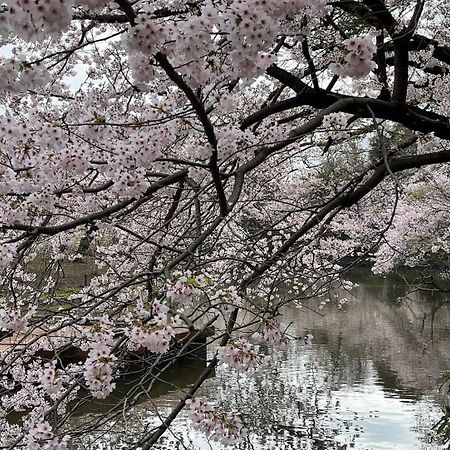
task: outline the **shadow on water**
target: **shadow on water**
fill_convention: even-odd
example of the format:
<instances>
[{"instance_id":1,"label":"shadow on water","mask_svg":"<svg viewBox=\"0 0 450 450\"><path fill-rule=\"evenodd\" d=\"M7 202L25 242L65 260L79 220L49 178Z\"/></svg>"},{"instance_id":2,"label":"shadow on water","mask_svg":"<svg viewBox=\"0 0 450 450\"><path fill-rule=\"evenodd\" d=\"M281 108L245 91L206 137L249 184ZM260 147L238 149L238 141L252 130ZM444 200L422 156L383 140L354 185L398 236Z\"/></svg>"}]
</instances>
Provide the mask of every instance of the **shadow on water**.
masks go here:
<instances>
[{"instance_id":1,"label":"shadow on water","mask_svg":"<svg viewBox=\"0 0 450 450\"><path fill-rule=\"evenodd\" d=\"M207 362L195 359L189 359L175 364L160 377L156 382L152 383L151 389L139 398L138 404L143 403L150 397L154 400L182 390L188 386L194 383L204 370ZM90 398L89 402L77 408L76 416L84 416L87 414L102 414L119 405L130 392L140 386L139 391L143 392L147 387L152 379L148 372L143 369L122 377L116 381L116 387L111 395L104 399L94 399ZM79 397L83 398L88 392L82 391ZM144 382L144 377L148 377Z\"/></svg>"}]
</instances>

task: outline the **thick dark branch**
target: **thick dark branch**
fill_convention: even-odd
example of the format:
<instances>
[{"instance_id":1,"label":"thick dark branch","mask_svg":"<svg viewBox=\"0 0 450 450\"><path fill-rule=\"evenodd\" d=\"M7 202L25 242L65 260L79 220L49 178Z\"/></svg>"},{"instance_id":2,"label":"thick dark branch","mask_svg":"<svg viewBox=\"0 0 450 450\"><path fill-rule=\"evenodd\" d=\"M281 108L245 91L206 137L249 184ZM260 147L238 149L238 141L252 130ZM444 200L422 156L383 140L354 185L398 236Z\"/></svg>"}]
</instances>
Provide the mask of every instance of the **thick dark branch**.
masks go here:
<instances>
[{"instance_id":1,"label":"thick dark branch","mask_svg":"<svg viewBox=\"0 0 450 450\"><path fill-rule=\"evenodd\" d=\"M430 49L433 46L433 50L431 56L439 60L440 61L450 65L450 47L443 45L437 41L433 39L420 35L415 35L409 43L409 47L410 51L418 51Z\"/></svg>"},{"instance_id":2,"label":"thick dark branch","mask_svg":"<svg viewBox=\"0 0 450 450\"><path fill-rule=\"evenodd\" d=\"M34 226L23 224L16 224L9 226L4 226L0 229L7 230L19 230L28 232L29 234L38 235L53 235L76 228L76 227L97 221L107 217L122 210L136 201L136 198L130 198L102 210L59 225L49 226ZM182 170L157 181L148 188L144 194L143 198L150 196L162 188L177 182L185 178L188 174L188 170Z\"/></svg>"},{"instance_id":3,"label":"thick dark branch","mask_svg":"<svg viewBox=\"0 0 450 450\"><path fill-rule=\"evenodd\" d=\"M318 81L316 68L313 60L309 51L309 48L307 38L305 37L302 42L302 52L307 61L310 74L314 89L319 90L319 85Z\"/></svg>"},{"instance_id":4,"label":"thick dark branch","mask_svg":"<svg viewBox=\"0 0 450 450\"><path fill-rule=\"evenodd\" d=\"M361 3L353 0L344 0L331 3L334 7L335 5L352 16L356 16L362 19L369 25L379 29L384 28L388 31L389 34L393 34L397 26L397 23L381 0L365 0Z\"/></svg>"},{"instance_id":5,"label":"thick dark branch","mask_svg":"<svg viewBox=\"0 0 450 450\"><path fill-rule=\"evenodd\" d=\"M267 73L297 92L298 95L290 99L270 105L246 118L240 126L244 128L275 113L293 108L304 106L310 106L320 109L326 109L322 116L334 112L345 112L362 117L369 117L367 106L371 108L377 118L399 123L415 131L426 133L435 133L439 138L450 139L450 129L449 118L441 115L418 108L385 100L359 97L346 96L321 89L317 91L306 85L296 76L277 66L273 65L268 68Z\"/></svg>"},{"instance_id":6,"label":"thick dark branch","mask_svg":"<svg viewBox=\"0 0 450 450\"><path fill-rule=\"evenodd\" d=\"M409 51L409 42L414 34L419 22L420 17L422 13L424 4L423 0L418 0L412 17L406 29L399 32L393 35L394 43L394 85L392 97L394 101L406 102L408 85Z\"/></svg>"},{"instance_id":7,"label":"thick dark branch","mask_svg":"<svg viewBox=\"0 0 450 450\"><path fill-rule=\"evenodd\" d=\"M228 213L228 206L218 166L217 139L214 128L204 107L201 101L195 93L184 80L181 76L170 63L165 55L161 53L157 53L154 58L160 65L166 73L169 78L175 83L188 99L202 125L209 143L212 148L212 154L210 159L209 166L218 197L221 215L224 216Z\"/></svg>"},{"instance_id":8,"label":"thick dark branch","mask_svg":"<svg viewBox=\"0 0 450 450\"><path fill-rule=\"evenodd\" d=\"M135 25L136 13L133 8L131 4L126 0L117 0L117 3L122 11L123 11L127 18L129 23L133 26Z\"/></svg>"},{"instance_id":9,"label":"thick dark branch","mask_svg":"<svg viewBox=\"0 0 450 450\"><path fill-rule=\"evenodd\" d=\"M394 42L394 84L392 98L395 101L402 102L406 102L408 83L409 54L408 49L408 45L409 37L398 38Z\"/></svg>"},{"instance_id":10,"label":"thick dark branch","mask_svg":"<svg viewBox=\"0 0 450 450\"><path fill-rule=\"evenodd\" d=\"M182 77L175 69L164 54L160 53L156 53L155 59L166 73L170 80L175 83L181 91L185 94L196 114L202 125L209 143L213 149L217 148L217 138L216 138L213 126L206 112L202 103L195 93Z\"/></svg>"},{"instance_id":11,"label":"thick dark branch","mask_svg":"<svg viewBox=\"0 0 450 450\"><path fill-rule=\"evenodd\" d=\"M384 44L384 37L382 29L380 32L381 34L377 36L376 40L377 50L376 56L377 68L375 72L379 80L382 85L381 91L379 97L381 99L388 100L392 97L388 86L387 67L385 51Z\"/></svg>"},{"instance_id":12,"label":"thick dark branch","mask_svg":"<svg viewBox=\"0 0 450 450\"><path fill-rule=\"evenodd\" d=\"M321 116L334 112L344 112L366 118L370 117L367 106L371 108L377 118L387 120L404 125L412 130L424 133L434 133L439 137L450 141L450 123L447 117L413 107L383 100L369 98L349 97L343 97L321 112ZM290 136L295 136L301 131L302 127L297 130L293 130Z\"/></svg>"},{"instance_id":13,"label":"thick dark branch","mask_svg":"<svg viewBox=\"0 0 450 450\"><path fill-rule=\"evenodd\" d=\"M409 51L424 51L432 49L431 56L436 59L446 64L450 65L450 47L443 45L436 40L419 34L415 34L409 41L408 46ZM388 52L394 51L394 43L390 42L385 44L385 51Z\"/></svg>"},{"instance_id":14,"label":"thick dark branch","mask_svg":"<svg viewBox=\"0 0 450 450\"><path fill-rule=\"evenodd\" d=\"M155 56L156 61L165 72L169 78L186 96L201 123L209 143L213 148L217 148L217 138L216 138L213 126L209 118L208 113L205 109L200 99L192 89L185 81L172 65L165 54L158 52Z\"/></svg>"},{"instance_id":15,"label":"thick dark branch","mask_svg":"<svg viewBox=\"0 0 450 450\"><path fill-rule=\"evenodd\" d=\"M130 3L123 1L121 2L116 2L121 5L121 9L126 14L107 14L97 13L90 11L83 11L75 12L72 17L75 20L89 20L100 23L108 23L112 24L117 23L129 23L134 24L135 19L139 13L135 13ZM152 14L154 18L162 18L171 17L187 11L177 11L167 8L162 8L155 10ZM193 8L194 4L192 3L187 5L188 8Z\"/></svg>"},{"instance_id":16,"label":"thick dark branch","mask_svg":"<svg viewBox=\"0 0 450 450\"><path fill-rule=\"evenodd\" d=\"M383 0L363 0L363 4L367 6L370 15L372 15L377 21L379 25L387 31L389 35L393 36L395 35L398 24L389 11L386 6Z\"/></svg>"},{"instance_id":17,"label":"thick dark branch","mask_svg":"<svg viewBox=\"0 0 450 450\"><path fill-rule=\"evenodd\" d=\"M290 88L295 91L298 95L294 97L267 105L243 120L240 126L243 130L271 115L294 108L305 105L311 105L319 108L328 106L336 100L342 97L333 93L320 89L313 89L293 74L275 65L271 65L267 70L267 74L271 76ZM332 97L335 99L330 103Z\"/></svg>"},{"instance_id":18,"label":"thick dark branch","mask_svg":"<svg viewBox=\"0 0 450 450\"><path fill-rule=\"evenodd\" d=\"M395 173L415 168L419 168L424 166L450 162L450 150L442 151L418 155L401 157L389 159L389 171L385 164L379 166L368 180L351 194L346 197L342 203L342 206L347 207L352 206L377 186L386 176L390 172Z\"/></svg>"},{"instance_id":19,"label":"thick dark branch","mask_svg":"<svg viewBox=\"0 0 450 450\"><path fill-rule=\"evenodd\" d=\"M317 95L317 92L305 83L298 77L292 73L280 67L275 64L272 64L267 68L266 73L270 76L278 80L299 94L308 95L312 96Z\"/></svg>"},{"instance_id":20,"label":"thick dark branch","mask_svg":"<svg viewBox=\"0 0 450 450\"><path fill-rule=\"evenodd\" d=\"M88 11L82 11L84 12L74 13L72 17L75 20L89 20L100 23L108 23L112 24L117 23L128 23L129 19L126 15L122 14L107 14L95 13Z\"/></svg>"},{"instance_id":21,"label":"thick dark branch","mask_svg":"<svg viewBox=\"0 0 450 450\"><path fill-rule=\"evenodd\" d=\"M364 0L363 2L374 16L378 19L380 27L385 29L392 38L394 49L394 84L392 97L394 101L405 102L406 100L408 84L408 68L409 54L408 43L414 31L415 27L411 30L398 30L398 25L386 7L382 0Z\"/></svg>"},{"instance_id":22,"label":"thick dark branch","mask_svg":"<svg viewBox=\"0 0 450 450\"><path fill-rule=\"evenodd\" d=\"M270 116L277 113L292 109L304 104L304 98L301 94L297 96L288 99L276 102L263 107L243 120L240 127L243 131L244 130Z\"/></svg>"},{"instance_id":23,"label":"thick dark branch","mask_svg":"<svg viewBox=\"0 0 450 450\"><path fill-rule=\"evenodd\" d=\"M409 38L411 38L414 34L416 30L419 23L420 18L422 14L424 6L424 0L417 0L416 6L410 21L405 31Z\"/></svg>"}]
</instances>

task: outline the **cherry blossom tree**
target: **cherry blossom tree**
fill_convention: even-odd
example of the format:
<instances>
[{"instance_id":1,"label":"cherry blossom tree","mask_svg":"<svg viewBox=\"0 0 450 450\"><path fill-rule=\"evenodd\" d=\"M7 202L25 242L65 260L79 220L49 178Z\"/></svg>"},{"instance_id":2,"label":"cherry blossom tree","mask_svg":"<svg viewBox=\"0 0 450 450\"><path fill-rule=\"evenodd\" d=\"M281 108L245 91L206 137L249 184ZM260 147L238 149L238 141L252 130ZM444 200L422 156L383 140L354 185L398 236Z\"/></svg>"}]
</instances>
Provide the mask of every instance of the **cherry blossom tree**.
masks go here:
<instances>
[{"instance_id":1,"label":"cherry blossom tree","mask_svg":"<svg viewBox=\"0 0 450 450\"><path fill-rule=\"evenodd\" d=\"M291 337L283 318L283 307L350 285L341 278L360 258L373 259L376 272L446 259L449 252L448 209L450 114L448 79L450 75L449 18L447 1L367 0L144 0L111 2L94 0L7 0L1 4L0 148L1 242L1 367L0 448L65 449L107 421L113 422L144 397L151 397L151 387L207 333L218 347L197 380L181 392L178 405L159 424L126 434L127 448L151 449L186 405L194 427L227 445L246 437L245 418L196 396L198 389L220 363L234 367L237 376L255 376L268 365L267 349L283 348ZM140 381L98 422L75 428L70 419L85 402L109 397L126 365L141 358ZM96 272L60 300L69 261L87 261ZM67 351L77 350L79 359L70 358Z\"/></svg>"}]
</instances>

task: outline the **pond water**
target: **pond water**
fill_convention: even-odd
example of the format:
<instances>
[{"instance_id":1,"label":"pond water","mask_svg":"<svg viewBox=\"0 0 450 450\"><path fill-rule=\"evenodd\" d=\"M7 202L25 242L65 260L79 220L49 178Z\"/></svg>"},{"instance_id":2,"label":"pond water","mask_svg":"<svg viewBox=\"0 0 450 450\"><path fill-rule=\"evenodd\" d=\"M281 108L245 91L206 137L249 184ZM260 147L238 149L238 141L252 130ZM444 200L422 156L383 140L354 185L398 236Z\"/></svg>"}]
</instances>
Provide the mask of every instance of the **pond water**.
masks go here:
<instances>
[{"instance_id":1,"label":"pond water","mask_svg":"<svg viewBox=\"0 0 450 450\"><path fill-rule=\"evenodd\" d=\"M211 399L228 410L239 410L250 432L245 441L231 448L254 450L302 449L421 450L442 449L431 430L440 417L442 406L447 399L444 390L439 391L439 379L450 366L450 305L442 295L419 292L409 295L408 299L397 300L406 290L402 279L376 278L367 272L359 272L352 277L359 285L346 305L340 309L328 304L319 314L307 308L316 308L318 302L311 302L301 309L287 309L286 322L292 321L290 332L300 337L308 333L313 335L312 344L306 346L302 339L291 341L287 349L273 353L270 367L259 378L236 377L231 369L219 367L214 375L206 381L198 396ZM201 371L201 367L189 365L171 371L170 384L161 384L156 388L152 402L144 402L135 407L128 425L137 429L159 422L154 412L156 406L163 416L176 404L180 394L175 385L187 387ZM173 425L172 432L163 437L155 449L177 449L202 450L223 448L218 444L207 440L199 433L191 429L186 416L183 412ZM113 429L107 428L90 444L97 449L122 448L122 435L116 422Z\"/></svg>"}]
</instances>

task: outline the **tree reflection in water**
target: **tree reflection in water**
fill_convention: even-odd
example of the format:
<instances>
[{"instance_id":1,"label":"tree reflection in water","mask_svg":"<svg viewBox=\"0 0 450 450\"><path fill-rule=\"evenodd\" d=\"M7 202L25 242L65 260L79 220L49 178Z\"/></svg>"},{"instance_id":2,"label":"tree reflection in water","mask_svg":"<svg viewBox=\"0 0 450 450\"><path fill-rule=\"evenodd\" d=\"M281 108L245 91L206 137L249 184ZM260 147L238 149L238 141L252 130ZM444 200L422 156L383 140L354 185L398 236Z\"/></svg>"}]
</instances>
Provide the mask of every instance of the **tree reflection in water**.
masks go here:
<instances>
[{"instance_id":1,"label":"tree reflection in water","mask_svg":"<svg viewBox=\"0 0 450 450\"><path fill-rule=\"evenodd\" d=\"M285 351L273 353L270 367L258 378L234 378L228 368L222 367L202 387L201 395L212 398L226 410L238 410L251 432L246 440L233 448L245 450L326 449L364 449L437 450L441 447L430 430L439 417L445 394L438 392L439 376L448 369L450 358L450 308L445 298L418 291L405 298L405 289L397 280L372 278L363 273L354 276L359 284L354 299L341 309L328 304L323 317L306 308L288 311L286 320L292 320L291 332L301 338L308 332L314 335L313 345L305 345L302 339L292 341ZM123 428L140 430L159 424L157 413L167 413L179 397L179 390L193 381L201 368L200 364L175 368L165 383L158 383L152 392L152 402L147 400L130 411L126 411L113 423L104 424L102 434L90 435L90 442L83 442L82 448L109 449L129 448L122 436ZM190 428L186 416L180 416L170 433L154 448L201 450L222 448L219 444L210 442ZM87 426L102 410L78 418L78 425ZM88 409L95 411L98 406L91 404ZM208 352L215 351L212 344Z\"/></svg>"}]
</instances>

